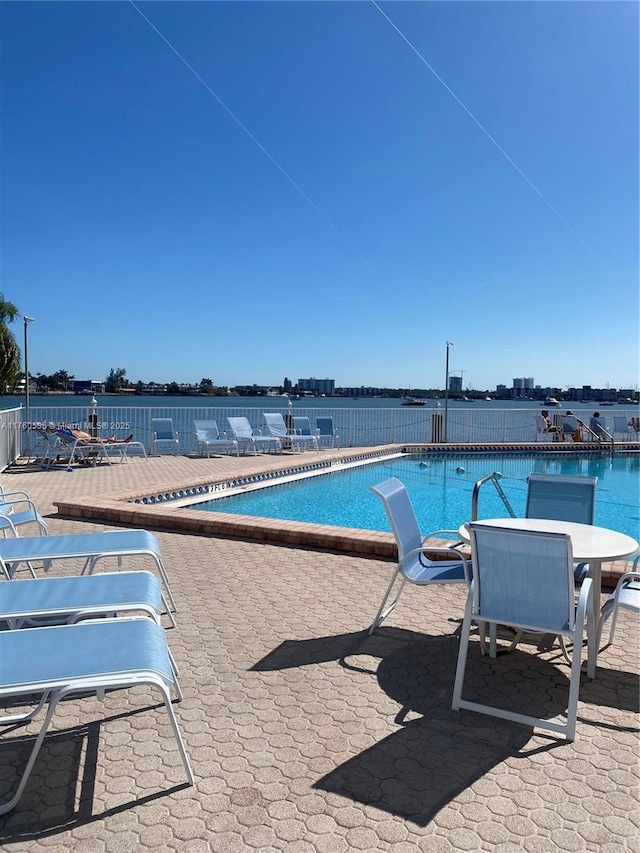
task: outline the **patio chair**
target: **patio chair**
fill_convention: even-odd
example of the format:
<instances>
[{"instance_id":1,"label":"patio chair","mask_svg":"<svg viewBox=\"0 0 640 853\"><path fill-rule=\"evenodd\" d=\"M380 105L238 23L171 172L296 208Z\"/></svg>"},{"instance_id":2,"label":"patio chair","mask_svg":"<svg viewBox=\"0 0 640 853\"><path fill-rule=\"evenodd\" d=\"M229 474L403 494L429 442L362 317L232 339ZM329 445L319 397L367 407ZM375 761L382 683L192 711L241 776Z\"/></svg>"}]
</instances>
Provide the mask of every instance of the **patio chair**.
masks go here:
<instances>
[{"instance_id":1,"label":"patio chair","mask_svg":"<svg viewBox=\"0 0 640 853\"><path fill-rule=\"evenodd\" d=\"M549 519L593 525L595 520L595 502L597 477L566 475L552 475L531 473L528 478L525 514L526 518ZM580 583L588 572L588 564L580 563L575 568L575 580Z\"/></svg>"},{"instance_id":2,"label":"patio chair","mask_svg":"<svg viewBox=\"0 0 640 853\"><path fill-rule=\"evenodd\" d=\"M544 417L539 415L535 416L536 430L535 437L536 441L553 441L557 434L549 431Z\"/></svg>"},{"instance_id":3,"label":"patio chair","mask_svg":"<svg viewBox=\"0 0 640 853\"><path fill-rule=\"evenodd\" d=\"M453 535L459 543L457 531L436 531L423 539L407 490L398 478L390 478L369 489L382 500L395 538L398 550L398 562L369 631L370 636L395 607L407 582L420 586L439 584L464 583L468 585L470 581L470 573L465 556L454 547L455 543L450 547L435 547L426 544L426 539ZM394 586L400 578L400 585L393 601L385 606ZM454 559L430 559L427 554L449 557Z\"/></svg>"},{"instance_id":4,"label":"patio chair","mask_svg":"<svg viewBox=\"0 0 640 853\"><path fill-rule=\"evenodd\" d=\"M132 619L94 620L73 625L46 627L29 630L9 630L0 632L0 700L24 704L32 701L33 694L42 695L38 705L29 712L0 718L2 724L16 724L30 721L47 705L45 717L13 797L0 805L0 814L4 814L15 807L23 793L52 718L59 702L74 694L91 693L147 685L157 688L161 693L189 784L193 784L194 778L171 703L170 690L174 688L179 700L182 696L172 665L165 631L150 619L136 618Z\"/></svg>"},{"instance_id":5,"label":"patio chair","mask_svg":"<svg viewBox=\"0 0 640 853\"><path fill-rule=\"evenodd\" d=\"M228 453L233 450L238 457L239 451L238 441L234 438L229 438L224 434L220 434L216 420L194 420L195 437L198 448L198 452L202 455L206 453L208 459L211 452L224 450Z\"/></svg>"},{"instance_id":6,"label":"patio chair","mask_svg":"<svg viewBox=\"0 0 640 853\"><path fill-rule=\"evenodd\" d=\"M640 435L640 431L632 429L632 426L625 416L613 416L613 422L614 424L612 434L614 438L617 435L623 435L628 440L637 440Z\"/></svg>"},{"instance_id":7,"label":"patio chair","mask_svg":"<svg viewBox=\"0 0 640 853\"><path fill-rule=\"evenodd\" d=\"M278 439L282 442L283 447L289 445L294 453L297 449L300 453L306 447L313 446L319 453L319 445L317 437L309 430L309 434L303 434L296 431L289 433L282 414L278 413L263 413L263 417L269 435ZM294 419L294 430L295 428L295 417Z\"/></svg>"},{"instance_id":8,"label":"patio chair","mask_svg":"<svg viewBox=\"0 0 640 853\"><path fill-rule=\"evenodd\" d=\"M278 437L261 435L263 434L258 430L254 431L246 417L228 417L227 419L232 436L239 444L245 453L248 447L252 448L255 456L259 448L265 448L269 451L274 450L280 454L282 451L282 443Z\"/></svg>"},{"instance_id":9,"label":"patio chair","mask_svg":"<svg viewBox=\"0 0 640 853\"><path fill-rule=\"evenodd\" d=\"M151 418L151 437L150 448L153 455L159 454L161 449L168 446L170 453L175 454L179 451L179 436L178 432L174 431L172 418Z\"/></svg>"},{"instance_id":10,"label":"patio chair","mask_svg":"<svg viewBox=\"0 0 640 853\"><path fill-rule=\"evenodd\" d=\"M0 532L5 538L9 532L14 538L20 535L18 529L27 524L37 524L40 535L47 535L48 531L46 523L44 519L37 510L35 504L26 492L22 491L5 492L0 486Z\"/></svg>"},{"instance_id":11,"label":"patio chair","mask_svg":"<svg viewBox=\"0 0 640 853\"><path fill-rule=\"evenodd\" d=\"M595 678L596 638L592 603L593 589L591 579L587 578L582 585L576 605L571 542L568 535L553 533L536 533L470 523L473 580L468 594L461 634L452 705L453 710L467 709L562 734L570 741L575 740L575 734L583 636L586 622L588 647L588 675ZM570 685L565 724L462 698L472 622L488 624L493 631L500 625L508 625L519 631L555 634L572 641ZM550 685L547 691L555 693L556 685Z\"/></svg>"},{"instance_id":12,"label":"patio chair","mask_svg":"<svg viewBox=\"0 0 640 853\"><path fill-rule=\"evenodd\" d=\"M316 429L320 445L340 449L340 438L338 432L334 428L333 417L316 417Z\"/></svg>"},{"instance_id":13,"label":"patio chair","mask_svg":"<svg viewBox=\"0 0 640 853\"><path fill-rule=\"evenodd\" d=\"M92 616L140 612L149 616L160 626L163 603L160 580L148 571L126 571L122 572L108 572L85 576L34 578L0 583L0 620L6 621L12 630L27 624L55 621L70 624Z\"/></svg>"},{"instance_id":14,"label":"patio chair","mask_svg":"<svg viewBox=\"0 0 640 853\"><path fill-rule=\"evenodd\" d=\"M598 477L531 473L528 478L525 513L526 518L542 518L587 524L594 524L595 516L595 498Z\"/></svg>"},{"instance_id":15,"label":"patio chair","mask_svg":"<svg viewBox=\"0 0 640 853\"><path fill-rule=\"evenodd\" d=\"M613 643L619 608L626 609L636 613L640 613L640 555L638 555L633 562L632 570L622 575L619 580L614 591L601 607L597 644L599 650L605 621L612 616L608 645Z\"/></svg>"}]
</instances>

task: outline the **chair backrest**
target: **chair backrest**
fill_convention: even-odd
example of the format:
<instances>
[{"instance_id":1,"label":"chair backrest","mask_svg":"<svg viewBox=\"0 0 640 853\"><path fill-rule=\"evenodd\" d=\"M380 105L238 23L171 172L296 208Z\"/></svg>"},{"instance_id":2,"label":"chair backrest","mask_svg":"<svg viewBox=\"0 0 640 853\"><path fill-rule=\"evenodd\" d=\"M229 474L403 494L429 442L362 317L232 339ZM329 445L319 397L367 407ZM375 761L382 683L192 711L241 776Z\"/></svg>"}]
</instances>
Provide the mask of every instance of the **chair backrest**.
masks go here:
<instances>
[{"instance_id":1,"label":"chair backrest","mask_svg":"<svg viewBox=\"0 0 640 853\"><path fill-rule=\"evenodd\" d=\"M240 438L248 438L253 437L253 430L247 418L234 416L235 417L228 417L227 420L230 428L235 437Z\"/></svg>"},{"instance_id":2,"label":"chair backrest","mask_svg":"<svg viewBox=\"0 0 640 853\"><path fill-rule=\"evenodd\" d=\"M174 436L173 423L171 418L151 418L151 428L155 435L156 439L161 440L173 440Z\"/></svg>"},{"instance_id":3,"label":"chair backrest","mask_svg":"<svg viewBox=\"0 0 640 853\"><path fill-rule=\"evenodd\" d=\"M525 513L525 517L548 519L589 524L594 524L595 516L595 498L597 477L562 475L533 474L529 474Z\"/></svg>"},{"instance_id":4,"label":"chair backrest","mask_svg":"<svg viewBox=\"0 0 640 853\"><path fill-rule=\"evenodd\" d=\"M626 417L622 416L613 416L614 428L615 433L626 433L630 431L630 426L628 422Z\"/></svg>"},{"instance_id":5,"label":"chair backrest","mask_svg":"<svg viewBox=\"0 0 640 853\"><path fill-rule=\"evenodd\" d=\"M382 501L397 544L400 563L408 553L422 546L422 537L418 522L408 493L402 482L396 478L390 478L370 488Z\"/></svg>"},{"instance_id":6,"label":"chair backrest","mask_svg":"<svg viewBox=\"0 0 640 853\"><path fill-rule=\"evenodd\" d=\"M319 436L329 436L334 437L333 417L318 417L316 420L316 425L318 432Z\"/></svg>"},{"instance_id":7,"label":"chair backrest","mask_svg":"<svg viewBox=\"0 0 640 853\"><path fill-rule=\"evenodd\" d=\"M299 416L293 416L293 425L295 432L299 435L304 435L308 436L312 435L310 421L309 417Z\"/></svg>"},{"instance_id":8,"label":"chair backrest","mask_svg":"<svg viewBox=\"0 0 640 853\"><path fill-rule=\"evenodd\" d=\"M562 416L562 429L565 434L571 434L575 433L578 428L577 417L573 416Z\"/></svg>"},{"instance_id":9,"label":"chair backrest","mask_svg":"<svg viewBox=\"0 0 640 853\"><path fill-rule=\"evenodd\" d=\"M499 622L552 632L572 630L575 622L573 558L570 536L557 533L542 533L485 526L470 522L469 527L471 539L473 583L473 606L475 615Z\"/></svg>"},{"instance_id":10,"label":"chair backrest","mask_svg":"<svg viewBox=\"0 0 640 853\"><path fill-rule=\"evenodd\" d=\"M269 434L279 438L286 437L288 434L286 425L282 414L278 413L263 413L263 418L267 427Z\"/></svg>"},{"instance_id":11,"label":"chair backrest","mask_svg":"<svg viewBox=\"0 0 640 853\"><path fill-rule=\"evenodd\" d=\"M194 426L198 440L205 441L218 440L220 435L216 420L194 420Z\"/></svg>"},{"instance_id":12,"label":"chair backrest","mask_svg":"<svg viewBox=\"0 0 640 853\"><path fill-rule=\"evenodd\" d=\"M59 443L67 447L83 446L87 443L82 440L77 438L67 429L62 428L56 430L56 435Z\"/></svg>"}]
</instances>

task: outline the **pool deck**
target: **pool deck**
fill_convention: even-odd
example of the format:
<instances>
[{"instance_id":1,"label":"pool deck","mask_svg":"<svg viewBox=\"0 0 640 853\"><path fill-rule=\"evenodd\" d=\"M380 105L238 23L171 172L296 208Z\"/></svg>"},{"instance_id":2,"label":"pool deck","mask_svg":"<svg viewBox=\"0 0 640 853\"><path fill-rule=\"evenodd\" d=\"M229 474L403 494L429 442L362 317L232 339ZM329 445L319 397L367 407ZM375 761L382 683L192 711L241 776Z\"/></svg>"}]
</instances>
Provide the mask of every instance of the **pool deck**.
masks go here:
<instances>
[{"instance_id":1,"label":"pool deck","mask_svg":"<svg viewBox=\"0 0 640 853\"><path fill-rule=\"evenodd\" d=\"M154 527L178 605L177 628L167 630L185 700L174 706L196 777L196 786L186 788L176 747L157 696L142 688L62 703L22 799L14 811L0 819L0 842L6 851L126 851L338 853L366 850L412 853L451 851L640 851L638 712L640 657L640 627L634 614L621 613L614 645L601 651L596 681L581 683L576 742L568 744L516 724L450 708L465 590L457 587L406 590L399 605L372 639L366 633L390 576L389 534L371 534L369 552L347 530L340 543L306 541L304 526L296 524L277 539L270 523L258 537L247 528L212 531L188 526L166 530L166 512L195 512L130 503L130 497L175 491L180 484L215 483L315 462L316 454L197 458L165 456L93 468L43 471L37 466L16 466L1 475L3 488L27 490L47 519L51 534L91 532L129 525ZM532 637L491 665L472 649L468 666L469 689L489 690L535 712L542 700L548 714L559 712L568 686L567 667L555 646ZM27 756L24 735L37 731L37 724L3 732L0 741L0 799L6 799ZM321 458L348 459L355 451L322 451ZM142 568L144 563L131 560L125 568Z\"/></svg>"}]
</instances>

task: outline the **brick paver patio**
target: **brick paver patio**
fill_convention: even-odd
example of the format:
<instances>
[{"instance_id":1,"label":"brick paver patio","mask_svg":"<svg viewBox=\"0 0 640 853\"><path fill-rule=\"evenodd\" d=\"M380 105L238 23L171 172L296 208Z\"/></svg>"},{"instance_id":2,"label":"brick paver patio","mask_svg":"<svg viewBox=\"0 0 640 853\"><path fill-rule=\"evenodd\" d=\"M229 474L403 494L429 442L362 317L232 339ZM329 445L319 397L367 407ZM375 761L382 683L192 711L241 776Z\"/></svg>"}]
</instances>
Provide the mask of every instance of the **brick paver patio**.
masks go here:
<instances>
[{"instance_id":1,"label":"brick paver patio","mask_svg":"<svg viewBox=\"0 0 640 853\"><path fill-rule=\"evenodd\" d=\"M185 699L175 707L196 777L195 787L185 787L182 765L158 697L141 688L62 703L22 799L14 811L0 820L0 842L7 851L47 850L124 853L130 851L336 853L364 850L404 853L454 851L639 851L638 722L639 626L631 614L621 614L615 645L601 652L596 682L581 683L576 742L568 744L518 725L467 712L454 713L450 707L464 589L407 589L400 605L371 639L366 632L390 576L391 564L384 559L264 542L159 530L158 535L178 608L178 627L167 631ZM197 478L284 464L281 457L202 458L164 457L73 471L16 468L1 475L4 488L27 490L47 517L51 533L91 532L111 527L97 520L66 520L55 515L54 501L78 502ZM550 714L561 712L568 685L567 668L555 646L533 637L492 664L471 653L469 689L487 689ZM2 732L0 740L0 799L6 799L24 762L36 724Z\"/></svg>"}]
</instances>

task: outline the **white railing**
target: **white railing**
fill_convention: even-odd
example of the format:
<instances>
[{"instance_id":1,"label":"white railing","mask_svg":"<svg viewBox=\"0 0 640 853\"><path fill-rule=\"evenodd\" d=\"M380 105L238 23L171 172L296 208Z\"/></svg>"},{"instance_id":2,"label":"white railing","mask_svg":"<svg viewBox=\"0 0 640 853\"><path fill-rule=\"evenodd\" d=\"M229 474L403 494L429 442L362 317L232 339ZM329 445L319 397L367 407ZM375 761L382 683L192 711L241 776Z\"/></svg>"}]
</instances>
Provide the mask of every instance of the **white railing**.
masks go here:
<instances>
[{"instance_id":1,"label":"white railing","mask_svg":"<svg viewBox=\"0 0 640 853\"><path fill-rule=\"evenodd\" d=\"M20 454L23 444L23 410L20 408L0 410L0 471L4 471L8 466L17 459Z\"/></svg>"},{"instance_id":2,"label":"white railing","mask_svg":"<svg viewBox=\"0 0 640 853\"><path fill-rule=\"evenodd\" d=\"M293 413L297 416L308 416L313 426L317 416L332 416L342 447L373 446L398 443L405 444L441 442L444 436L444 411L424 408L308 408L296 405ZM179 433L180 453L194 450L194 420L215 419L221 432L226 429L228 416L246 416L254 429L264 429L262 412L276 411L287 412L286 407L267 404L263 407L217 406L162 407L101 406L96 410L99 435L123 438L131 433L149 449L152 418L164 417L173 419L174 429ZM447 443L504 444L532 443L536 441L536 419L540 409L475 409L470 407L449 409L446 428ZM39 426L49 422L89 430L87 404L63 407L30 406L31 423ZM616 444L638 441L638 433L615 435ZM638 414L634 411L616 411L628 420ZM22 430L24 450L26 433Z\"/></svg>"}]
</instances>

